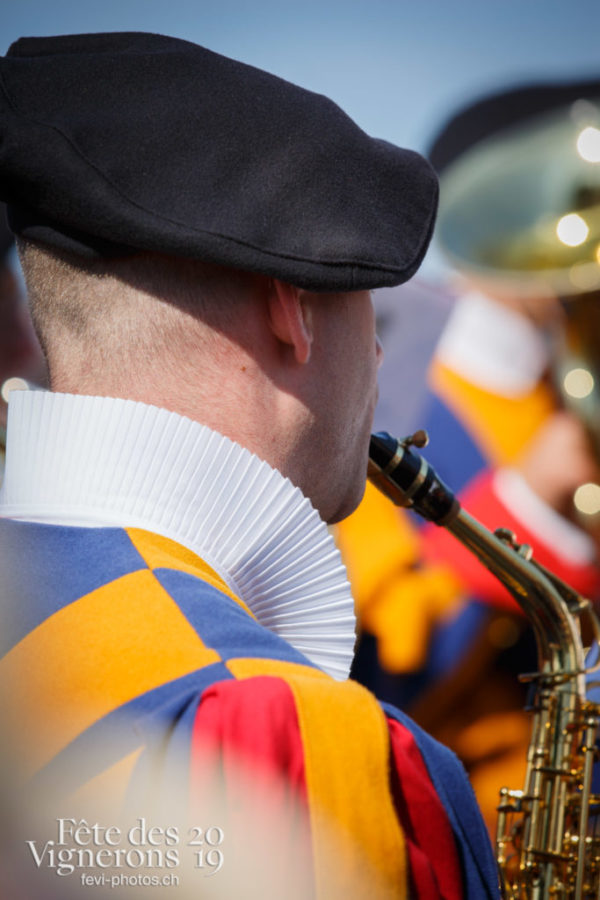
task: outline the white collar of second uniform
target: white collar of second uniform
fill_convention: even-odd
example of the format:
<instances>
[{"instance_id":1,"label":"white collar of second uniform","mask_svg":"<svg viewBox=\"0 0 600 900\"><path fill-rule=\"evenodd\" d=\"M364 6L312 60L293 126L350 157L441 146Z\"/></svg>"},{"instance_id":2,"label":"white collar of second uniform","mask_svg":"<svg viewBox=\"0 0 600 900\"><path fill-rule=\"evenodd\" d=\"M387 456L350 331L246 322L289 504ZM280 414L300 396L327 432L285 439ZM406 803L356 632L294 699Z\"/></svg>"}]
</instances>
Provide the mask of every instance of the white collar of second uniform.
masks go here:
<instances>
[{"instance_id":1,"label":"white collar of second uniform","mask_svg":"<svg viewBox=\"0 0 600 900\"><path fill-rule=\"evenodd\" d=\"M250 609L260 624L274 632L332 676L340 680L348 676L355 640L353 603L344 565L330 532L308 499L284 476L249 451L207 427L167 410L128 400L33 391L13 391L10 397L5 475L0 498L1 516L45 523L91 527L100 526L137 527L163 535L187 547L211 565Z\"/></svg>"},{"instance_id":2,"label":"white collar of second uniform","mask_svg":"<svg viewBox=\"0 0 600 900\"><path fill-rule=\"evenodd\" d=\"M536 386L549 362L549 349L544 335L523 315L477 292L471 292L461 297L457 302L436 349L436 359L483 389L508 397L517 397L526 394Z\"/></svg>"}]
</instances>

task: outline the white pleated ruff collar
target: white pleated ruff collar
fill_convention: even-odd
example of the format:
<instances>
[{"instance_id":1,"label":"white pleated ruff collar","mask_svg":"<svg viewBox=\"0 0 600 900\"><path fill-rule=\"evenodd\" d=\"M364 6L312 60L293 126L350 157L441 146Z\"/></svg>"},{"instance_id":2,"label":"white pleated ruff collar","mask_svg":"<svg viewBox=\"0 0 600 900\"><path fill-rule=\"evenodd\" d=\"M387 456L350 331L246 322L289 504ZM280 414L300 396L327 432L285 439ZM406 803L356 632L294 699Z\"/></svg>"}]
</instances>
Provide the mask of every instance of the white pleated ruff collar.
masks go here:
<instances>
[{"instance_id":1,"label":"white pleated ruff collar","mask_svg":"<svg viewBox=\"0 0 600 900\"><path fill-rule=\"evenodd\" d=\"M205 426L167 410L128 400L33 391L13 391L10 397L6 465L0 500L0 516L44 523L90 527L104 526L135 527L163 535L185 546L210 564L250 609L261 625L280 636L315 664L340 681L348 676L355 643L355 619L351 593L342 559L329 530L307 498L287 478L241 446Z\"/></svg>"}]
</instances>

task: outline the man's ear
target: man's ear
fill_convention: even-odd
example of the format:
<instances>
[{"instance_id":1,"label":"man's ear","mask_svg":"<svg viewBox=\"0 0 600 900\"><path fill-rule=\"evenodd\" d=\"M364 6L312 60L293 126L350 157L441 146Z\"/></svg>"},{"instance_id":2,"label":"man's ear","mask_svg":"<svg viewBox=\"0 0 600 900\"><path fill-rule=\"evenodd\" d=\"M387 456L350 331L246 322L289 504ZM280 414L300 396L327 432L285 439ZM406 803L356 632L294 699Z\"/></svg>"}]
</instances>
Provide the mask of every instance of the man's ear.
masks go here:
<instances>
[{"instance_id":1,"label":"man's ear","mask_svg":"<svg viewBox=\"0 0 600 900\"><path fill-rule=\"evenodd\" d=\"M268 298L270 325L273 333L279 341L293 349L295 359L298 364L306 364L310 358L313 339L312 318L309 305L302 303L303 290L273 278L271 283Z\"/></svg>"}]
</instances>

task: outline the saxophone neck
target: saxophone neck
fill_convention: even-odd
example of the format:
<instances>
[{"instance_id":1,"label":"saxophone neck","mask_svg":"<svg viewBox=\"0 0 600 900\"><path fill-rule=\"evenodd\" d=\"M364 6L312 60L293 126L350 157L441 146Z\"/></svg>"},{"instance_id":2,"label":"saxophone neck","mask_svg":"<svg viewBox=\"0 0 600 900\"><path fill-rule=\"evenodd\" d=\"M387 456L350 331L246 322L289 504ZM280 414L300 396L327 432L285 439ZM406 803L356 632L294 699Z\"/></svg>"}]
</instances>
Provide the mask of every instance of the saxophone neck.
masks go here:
<instances>
[{"instance_id":1,"label":"saxophone neck","mask_svg":"<svg viewBox=\"0 0 600 900\"><path fill-rule=\"evenodd\" d=\"M458 515L460 505L454 494L438 476L433 467L413 447L424 446L428 439L424 431L403 440L399 440L384 432L372 435L370 444L368 477L371 482L397 505L412 508L424 518L441 526L446 526Z\"/></svg>"}]
</instances>

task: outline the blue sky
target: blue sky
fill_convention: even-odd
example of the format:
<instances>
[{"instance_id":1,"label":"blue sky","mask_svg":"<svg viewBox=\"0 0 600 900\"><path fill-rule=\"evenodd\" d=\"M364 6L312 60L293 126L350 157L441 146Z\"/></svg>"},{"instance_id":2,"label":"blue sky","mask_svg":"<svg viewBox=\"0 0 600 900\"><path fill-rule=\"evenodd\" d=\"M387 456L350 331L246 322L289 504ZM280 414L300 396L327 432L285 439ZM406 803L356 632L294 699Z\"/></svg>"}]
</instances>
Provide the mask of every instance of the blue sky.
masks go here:
<instances>
[{"instance_id":1,"label":"blue sky","mask_svg":"<svg viewBox=\"0 0 600 900\"><path fill-rule=\"evenodd\" d=\"M87 31L141 30L162 32L186 38L330 96L369 133L423 152L437 129L458 106L490 89L529 80L573 78L600 74L600 0L301 0L129 0L2 0L0 52L4 53L12 41L20 36Z\"/></svg>"},{"instance_id":2,"label":"blue sky","mask_svg":"<svg viewBox=\"0 0 600 900\"><path fill-rule=\"evenodd\" d=\"M270 71L333 97L367 132L422 150L444 117L467 99L498 85L538 78L568 78L600 72L600 2L594 0L413 0L303 0L299 2L264 0L55 0L3 0L0 30L0 51L5 52L12 40L24 35L113 30L147 30L177 35Z\"/></svg>"}]
</instances>

